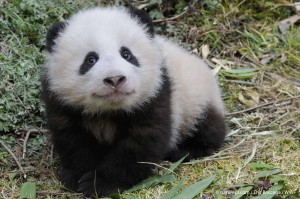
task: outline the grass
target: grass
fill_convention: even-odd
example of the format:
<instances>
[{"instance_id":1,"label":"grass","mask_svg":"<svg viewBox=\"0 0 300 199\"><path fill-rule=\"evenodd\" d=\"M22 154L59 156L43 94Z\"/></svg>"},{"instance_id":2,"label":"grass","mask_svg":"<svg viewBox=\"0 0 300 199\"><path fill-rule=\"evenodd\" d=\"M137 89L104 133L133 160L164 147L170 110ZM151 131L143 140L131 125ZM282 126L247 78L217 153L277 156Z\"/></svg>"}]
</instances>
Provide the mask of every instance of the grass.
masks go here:
<instances>
[{"instance_id":1,"label":"grass","mask_svg":"<svg viewBox=\"0 0 300 199\"><path fill-rule=\"evenodd\" d=\"M176 180L172 182L165 182L134 192L122 194L122 198L160 198L186 177L182 183L185 188L206 178L216 175L216 179L202 194L202 198L230 198L239 190L247 190L248 197L257 197L267 190L277 190L277 198L299 198L300 170L300 60L300 27L295 23L284 33L279 31L278 22L295 14L295 9L287 5L296 1L270 0L261 1L257 0L242 1L218 0L189 1L177 0L175 7L171 1L145 1L147 10L154 19L159 20L155 24L157 32L165 35L184 46L188 50L206 57L206 61L216 70L223 93L223 98L229 114L226 118L228 133L225 146L214 155L188 164L182 164L175 171ZM45 123L44 110L40 100L39 72L44 60L41 50L45 42L46 28L55 21L65 19L78 10L88 7L115 3L111 1L43 1L30 0L18 1L11 0L0 2L0 139L11 151L21 164L22 172L9 152L1 146L0 151L0 198L18 198L22 186L27 182L36 183L36 198L81 198L82 196L69 192L62 187L56 176L58 165L57 156L52 154L51 143L48 136L42 129ZM26 156L23 159L23 146L26 141ZM161 21L162 17L169 18L176 16L173 20ZM247 68L255 69L251 74L244 72ZM190 10L179 17L188 5ZM161 163L162 167L169 167L169 163ZM165 171L160 168L157 172L162 175ZM204 45L208 46L210 50L202 50ZM270 193L263 195L273 197ZM30 136L27 142L26 134ZM257 177L267 173L267 176ZM138 6L142 3L133 3ZM242 111L249 108L253 110Z\"/></svg>"}]
</instances>

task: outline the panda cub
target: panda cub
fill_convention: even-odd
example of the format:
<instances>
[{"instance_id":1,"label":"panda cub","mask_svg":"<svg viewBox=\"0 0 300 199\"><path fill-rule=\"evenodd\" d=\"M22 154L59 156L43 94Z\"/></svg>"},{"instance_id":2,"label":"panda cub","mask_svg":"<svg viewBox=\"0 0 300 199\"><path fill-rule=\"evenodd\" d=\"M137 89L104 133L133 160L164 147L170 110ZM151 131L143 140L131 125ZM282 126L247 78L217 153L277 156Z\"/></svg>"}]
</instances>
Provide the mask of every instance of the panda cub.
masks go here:
<instances>
[{"instance_id":1,"label":"panda cub","mask_svg":"<svg viewBox=\"0 0 300 199\"><path fill-rule=\"evenodd\" d=\"M46 62L42 71L42 96L45 104L48 123L55 149L59 156L61 166L60 179L66 187L91 197L107 195L125 190L152 174L154 165L139 162L147 162L158 163L164 160L174 161L188 154L187 160L201 157L210 154L221 146L225 138L224 110L216 80L210 69L203 61L162 37L154 34L152 22L149 16L144 11L128 8L107 7L91 9L79 12L65 22L55 23L48 31L46 41Z\"/></svg>"}]
</instances>

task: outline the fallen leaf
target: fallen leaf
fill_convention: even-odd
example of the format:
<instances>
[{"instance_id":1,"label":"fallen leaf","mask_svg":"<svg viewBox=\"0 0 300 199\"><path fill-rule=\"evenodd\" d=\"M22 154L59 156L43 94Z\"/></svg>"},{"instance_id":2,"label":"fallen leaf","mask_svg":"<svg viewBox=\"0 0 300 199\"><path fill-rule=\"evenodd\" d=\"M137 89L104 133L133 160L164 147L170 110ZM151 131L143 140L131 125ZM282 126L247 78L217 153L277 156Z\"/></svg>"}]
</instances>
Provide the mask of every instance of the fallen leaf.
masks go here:
<instances>
[{"instance_id":1,"label":"fallen leaf","mask_svg":"<svg viewBox=\"0 0 300 199\"><path fill-rule=\"evenodd\" d=\"M251 108L257 106L257 105L259 101L259 96L257 92L253 90L246 90L243 92L239 92L238 99L244 104L248 107ZM247 97L247 98L245 97L246 95ZM245 96L244 94L245 92ZM249 98L251 99L248 99Z\"/></svg>"},{"instance_id":2,"label":"fallen leaf","mask_svg":"<svg viewBox=\"0 0 300 199\"><path fill-rule=\"evenodd\" d=\"M208 45L202 45L201 47L201 51L203 59L207 59L208 55L210 54L210 50Z\"/></svg>"},{"instance_id":3,"label":"fallen leaf","mask_svg":"<svg viewBox=\"0 0 300 199\"><path fill-rule=\"evenodd\" d=\"M300 20L300 16L296 14L297 15L294 15L290 17L279 22L279 28L282 34L285 34L286 32L289 28L289 27L295 23ZM299 6L300 8L300 5Z\"/></svg>"},{"instance_id":4,"label":"fallen leaf","mask_svg":"<svg viewBox=\"0 0 300 199\"><path fill-rule=\"evenodd\" d=\"M261 59L260 63L264 65L268 63L274 59L274 58L278 56L276 54L272 54L268 56L262 59Z\"/></svg>"},{"instance_id":5,"label":"fallen leaf","mask_svg":"<svg viewBox=\"0 0 300 199\"><path fill-rule=\"evenodd\" d=\"M230 70L231 69L222 62L224 61L214 58L212 58L211 61L212 61L226 70Z\"/></svg>"}]
</instances>

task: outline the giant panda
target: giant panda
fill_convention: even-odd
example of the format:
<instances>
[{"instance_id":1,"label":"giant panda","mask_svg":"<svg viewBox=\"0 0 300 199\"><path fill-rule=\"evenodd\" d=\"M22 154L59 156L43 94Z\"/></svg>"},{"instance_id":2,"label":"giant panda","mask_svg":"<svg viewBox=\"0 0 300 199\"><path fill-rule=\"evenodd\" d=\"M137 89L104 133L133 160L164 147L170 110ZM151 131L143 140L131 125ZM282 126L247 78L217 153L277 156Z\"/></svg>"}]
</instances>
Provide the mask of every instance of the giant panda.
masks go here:
<instances>
[{"instance_id":1,"label":"giant panda","mask_svg":"<svg viewBox=\"0 0 300 199\"><path fill-rule=\"evenodd\" d=\"M49 29L46 38L46 62L42 69L42 98L45 104L48 127L51 134L55 150L60 158L61 170L59 175L62 182L66 187L90 197L104 196L125 190L152 174L155 165L140 162L158 163L164 160L175 161L188 154L186 161L208 155L221 146L225 136L224 109L216 79L205 62L163 37L155 34L151 18L143 11L131 8L107 7L88 9L77 13L65 22L54 23Z\"/></svg>"}]
</instances>

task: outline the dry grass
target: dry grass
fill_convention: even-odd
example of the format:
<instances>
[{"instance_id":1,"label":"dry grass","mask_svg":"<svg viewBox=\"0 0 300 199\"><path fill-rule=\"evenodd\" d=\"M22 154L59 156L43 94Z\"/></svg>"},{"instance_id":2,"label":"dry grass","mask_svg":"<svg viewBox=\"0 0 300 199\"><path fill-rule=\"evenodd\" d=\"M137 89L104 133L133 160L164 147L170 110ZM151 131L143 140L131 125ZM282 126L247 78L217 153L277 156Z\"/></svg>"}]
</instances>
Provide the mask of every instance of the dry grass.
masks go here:
<instances>
[{"instance_id":1,"label":"dry grass","mask_svg":"<svg viewBox=\"0 0 300 199\"><path fill-rule=\"evenodd\" d=\"M245 1L215 0L198 2L194 0L190 2L188 11L184 10L185 5L172 10L167 3L159 4L145 4L152 17L156 17L156 31L168 36L180 43L189 50L206 57L206 61L214 68L218 68L218 76L223 92L223 98L228 110L227 123L229 135L223 148L213 156L182 165L176 172L176 177L180 179L187 175L187 180L183 186L187 186L213 174L217 174L217 179L211 187L205 191L203 197L211 197L221 191L220 198L231 198L229 191L242 184L255 184L257 190L264 188L261 184L266 180L279 179L284 185L283 190L289 190L289 194L279 193L280 198L294 198L299 197L300 174L300 73L300 29L298 24L294 24L283 34L278 28L278 22L295 14L295 9L289 5L294 3L282 0L263 1L255 0ZM30 135L27 145L26 157L22 160L24 140L28 131L28 127L20 125L15 132L1 133L1 138L19 160L26 175L26 179L7 150L0 148L0 198L17 198L20 191L20 187L23 182L32 181L37 183L37 198L70 198L81 195L72 194L63 189L55 175L58 165L57 157L52 154L51 144L47 135L43 132L35 132ZM124 194L123 198L159 198L177 182L159 185L133 193ZM272 175L265 179L256 179L256 175L264 169L251 168L251 163L268 164L280 169L280 173ZM248 76L242 73L235 77L228 76L227 69L256 68L255 73ZM156 13L164 14L168 20L161 20ZM83 7L84 2L79 2L74 10ZM205 50L204 45L208 46L210 50ZM0 52L7 55L5 49ZM5 32L0 34L10 34Z\"/></svg>"}]
</instances>

